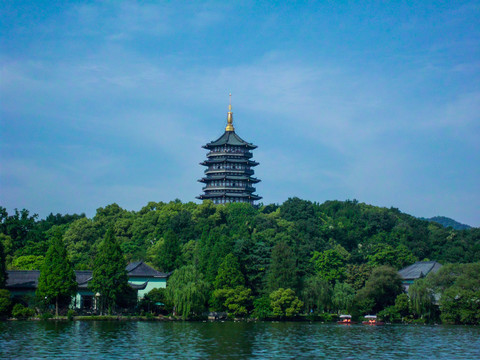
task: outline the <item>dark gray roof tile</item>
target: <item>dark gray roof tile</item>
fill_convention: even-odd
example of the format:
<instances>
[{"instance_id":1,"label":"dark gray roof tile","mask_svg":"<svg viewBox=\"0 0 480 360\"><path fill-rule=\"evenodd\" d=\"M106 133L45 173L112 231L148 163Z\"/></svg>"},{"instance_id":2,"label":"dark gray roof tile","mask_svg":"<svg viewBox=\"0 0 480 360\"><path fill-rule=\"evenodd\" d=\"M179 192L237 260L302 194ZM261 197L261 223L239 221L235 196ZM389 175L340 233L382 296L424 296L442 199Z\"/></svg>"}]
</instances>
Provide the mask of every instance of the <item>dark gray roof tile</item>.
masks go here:
<instances>
[{"instance_id":1,"label":"dark gray roof tile","mask_svg":"<svg viewBox=\"0 0 480 360\"><path fill-rule=\"evenodd\" d=\"M435 261L426 261L424 262L417 262L399 271L399 275L404 279L416 279L421 278L425 276L432 271L434 273L438 271L442 265Z\"/></svg>"}]
</instances>

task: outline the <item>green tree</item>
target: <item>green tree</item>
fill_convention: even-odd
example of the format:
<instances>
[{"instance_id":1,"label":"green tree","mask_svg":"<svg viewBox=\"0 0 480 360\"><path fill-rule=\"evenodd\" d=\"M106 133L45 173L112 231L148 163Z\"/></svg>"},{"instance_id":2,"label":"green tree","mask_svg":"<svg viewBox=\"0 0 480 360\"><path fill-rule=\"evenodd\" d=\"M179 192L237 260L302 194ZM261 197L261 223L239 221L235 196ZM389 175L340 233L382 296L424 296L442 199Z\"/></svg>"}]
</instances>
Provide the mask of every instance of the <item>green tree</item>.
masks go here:
<instances>
[{"instance_id":1,"label":"green tree","mask_svg":"<svg viewBox=\"0 0 480 360\"><path fill-rule=\"evenodd\" d=\"M166 296L166 288L154 288L146 294L142 300L139 305L144 311L151 312L167 314L173 310L173 304L169 302Z\"/></svg>"},{"instance_id":2,"label":"green tree","mask_svg":"<svg viewBox=\"0 0 480 360\"><path fill-rule=\"evenodd\" d=\"M480 289L478 290L465 289L459 286L452 286L446 290L442 295L440 302L441 317L442 321L446 323L476 325L480 324Z\"/></svg>"},{"instance_id":3,"label":"green tree","mask_svg":"<svg viewBox=\"0 0 480 360\"><path fill-rule=\"evenodd\" d=\"M378 312L388 306L394 305L396 297L403 292L403 288L401 279L397 272L394 268L387 266L381 266L374 269L371 276L370 276L365 285L357 294L357 298L359 302L371 300L372 302L372 306L371 311Z\"/></svg>"},{"instance_id":4,"label":"green tree","mask_svg":"<svg viewBox=\"0 0 480 360\"><path fill-rule=\"evenodd\" d=\"M332 286L327 280L317 275L308 278L305 282L304 287L302 293L302 297L307 311L313 310L316 311L323 312L331 308L332 290Z\"/></svg>"},{"instance_id":5,"label":"green tree","mask_svg":"<svg viewBox=\"0 0 480 360\"><path fill-rule=\"evenodd\" d=\"M408 290L413 313L418 316L430 320L434 317L435 313L435 299L434 292L431 286L426 278L422 278L414 281L413 285L410 285Z\"/></svg>"},{"instance_id":6,"label":"green tree","mask_svg":"<svg viewBox=\"0 0 480 360\"><path fill-rule=\"evenodd\" d=\"M468 324L480 324L480 263L470 263L468 264L448 264L440 268L438 272L427 276L425 280L434 293L440 296L439 307L442 321L447 323Z\"/></svg>"},{"instance_id":7,"label":"green tree","mask_svg":"<svg viewBox=\"0 0 480 360\"><path fill-rule=\"evenodd\" d=\"M395 248L389 245L381 243L375 246L375 252L367 256L368 263L374 267L382 265L389 265L393 267L397 270L414 263L418 260L412 253L410 250L403 245L399 245Z\"/></svg>"},{"instance_id":8,"label":"green tree","mask_svg":"<svg viewBox=\"0 0 480 360\"><path fill-rule=\"evenodd\" d=\"M85 218L81 218L71 223L63 237L66 247L75 269L92 269L93 261L95 254L95 245L101 238L100 232L97 225L90 219Z\"/></svg>"},{"instance_id":9,"label":"green tree","mask_svg":"<svg viewBox=\"0 0 480 360\"><path fill-rule=\"evenodd\" d=\"M40 270L44 262L44 256L40 255L24 255L14 258L13 262L12 260L11 268L17 270Z\"/></svg>"},{"instance_id":10,"label":"green tree","mask_svg":"<svg viewBox=\"0 0 480 360\"><path fill-rule=\"evenodd\" d=\"M214 282L214 291L212 295L211 304L212 308L218 311L228 310L228 302L232 303L233 298L238 295L235 291L230 291L235 288L243 293L245 289L250 290L244 287L245 281L243 274L241 273L239 264L234 255L230 253L224 259L220 265L217 275Z\"/></svg>"},{"instance_id":11,"label":"green tree","mask_svg":"<svg viewBox=\"0 0 480 360\"><path fill-rule=\"evenodd\" d=\"M270 299L268 296L261 296L263 297L256 298L253 303L254 307L253 316L258 319L263 320L268 318L272 316L272 311Z\"/></svg>"},{"instance_id":12,"label":"green tree","mask_svg":"<svg viewBox=\"0 0 480 360\"><path fill-rule=\"evenodd\" d=\"M163 243L160 249L160 253L158 257L158 265L163 271L168 272L173 271L181 262L181 250L180 245L178 239L176 235L172 230L168 230L165 234Z\"/></svg>"},{"instance_id":13,"label":"green tree","mask_svg":"<svg viewBox=\"0 0 480 360\"><path fill-rule=\"evenodd\" d=\"M272 312L273 315L278 317L285 318L290 318L296 316L300 311L303 306L303 302L295 296L295 292L291 289L287 288L288 289L279 288L271 293L270 297Z\"/></svg>"},{"instance_id":14,"label":"green tree","mask_svg":"<svg viewBox=\"0 0 480 360\"><path fill-rule=\"evenodd\" d=\"M7 280L8 275L6 271L6 257L3 243L0 238L0 289L1 289L5 288Z\"/></svg>"},{"instance_id":15,"label":"green tree","mask_svg":"<svg viewBox=\"0 0 480 360\"><path fill-rule=\"evenodd\" d=\"M410 300L407 294L405 293L401 293L403 294L399 294L395 300L395 306L398 311L403 318L411 313L411 307Z\"/></svg>"},{"instance_id":16,"label":"green tree","mask_svg":"<svg viewBox=\"0 0 480 360\"><path fill-rule=\"evenodd\" d=\"M333 290L333 294L332 299L333 307L338 311L345 311L350 312L353 306L355 297L355 291L349 284L337 282Z\"/></svg>"},{"instance_id":17,"label":"green tree","mask_svg":"<svg viewBox=\"0 0 480 360\"><path fill-rule=\"evenodd\" d=\"M70 300L70 297L76 293L77 287L76 277L71 263L68 257L66 249L62 239L62 233L58 231L51 234L50 244L40 271L36 293L39 298L44 299L46 303L55 303L55 310L56 316L58 316L59 300L64 299Z\"/></svg>"},{"instance_id":18,"label":"green tree","mask_svg":"<svg viewBox=\"0 0 480 360\"><path fill-rule=\"evenodd\" d=\"M243 274L241 273L239 264L235 256L230 253L225 257L218 270L218 273L215 279L214 284L215 289L230 288L241 286L245 284L245 280Z\"/></svg>"},{"instance_id":19,"label":"green tree","mask_svg":"<svg viewBox=\"0 0 480 360\"><path fill-rule=\"evenodd\" d=\"M175 311L182 316L183 319L186 319L192 315L197 315L205 310L209 294L209 284L204 280L204 276L193 265L187 265L175 270L171 277L169 279L166 295L168 300L174 304Z\"/></svg>"},{"instance_id":20,"label":"green tree","mask_svg":"<svg viewBox=\"0 0 480 360\"><path fill-rule=\"evenodd\" d=\"M234 288L225 288L219 289L214 291L214 297L218 299L222 299L224 308L230 313L238 317L242 317L247 315L252 303L253 297L251 294L251 290L241 285Z\"/></svg>"},{"instance_id":21,"label":"green tree","mask_svg":"<svg viewBox=\"0 0 480 360\"><path fill-rule=\"evenodd\" d=\"M5 289L0 289L0 317L8 315L10 311L11 301L11 295L9 291Z\"/></svg>"},{"instance_id":22,"label":"green tree","mask_svg":"<svg viewBox=\"0 0 480 360\"><path fill-rule=\"evenodd\" d=\"M268 271L268 288L272 291L281 288L296 288L298 284L296 265L296 258L294 253L290 246L288 246L284 241L279 242L273 247L270 267Z\"/></svg>"},{"instance_id":23,"label":"green tree","mask_svg":"<svg viewBox=\"0 0 480 360\"><path fill-rule=\"evenodd\" d=\"M126 269L126 263L120 247L113 233L113 229L109 229L105 235L103 242L99 246L97 254L94 260L92 279L89 283L89 286L94 293L100 293L100 308L102 313L107 309L108 313L111 314L116 304L124 292L127 292L128 280Z\"/></svg>"},{"instance_id":24,"label":"green tree","mask_svg":"<svg viewBox=\"0 0 480 360\"><path fill-rule=\"evenodd\" d=\"M346 266L345 279L345 283L351 285L356 292L363 287L370 276L372 272L372 266L368 264L364 263L362 264L347 264Z\"/></svg>"},{"instance_id":25,"label":"green tree","mask_svg":"<svg viewBox=\"0 0 480 360\"><path fill-rule=\"evenodd\" d=\"M345 275L345 260L341 253L335 249L331 249L321 252L315 251L313 256L311 260L314 263L315 273L328 281L333 282L343 279Z\"/></svg>"}]
</instances>

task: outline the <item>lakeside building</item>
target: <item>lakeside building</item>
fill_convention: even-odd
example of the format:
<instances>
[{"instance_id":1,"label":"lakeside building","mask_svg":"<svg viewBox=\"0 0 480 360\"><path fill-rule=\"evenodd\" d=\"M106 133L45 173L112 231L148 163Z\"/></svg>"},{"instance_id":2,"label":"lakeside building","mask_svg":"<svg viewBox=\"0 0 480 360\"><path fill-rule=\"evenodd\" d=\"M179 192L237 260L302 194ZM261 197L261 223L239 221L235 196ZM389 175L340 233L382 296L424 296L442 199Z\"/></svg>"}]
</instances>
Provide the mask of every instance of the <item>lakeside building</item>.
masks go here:
<instances>
[{"instance_id":1,"label":"lakeside building","mask_svg":"<svg viewBox=\"0 0 480 360\"><path fill-rule=\"evenodd\" d=\"M207 159L199 164L207 167L204 177L198 181L206 185L201 189L205 192L196 198L203 200L206 199L211 200L216 204L221 204L235 202L245 202L253 205L255 201L260 200L262 197L255 194L256 189L253 185L261 181L254 177L254 172L253 168L260 163L252 160L252 152L257 146L245 141L236 134L233 125L233 115L231 103L227 115L227 125L224 134L214 141L208 143L202 147L210 151L207 154Z\"/></svg>"},{"instance_id":2,"label":"lakeside building","mask_svg":"<svg viewBox=\"0 0 480 360\"><path fill-rule=\"evenodd\" d=\"M422 278L426 276L430 273L436 273L443 265L435 261L420 261L406 267L403 269L399 270L399 274L402 279L402 283L406 292L408 293L409 286L414 283L415 280Z\"/></svg>"},{"instance_id":3,"label":"lakeside building","mask_svg":"<svg viewBox=\"0 0 480 360\"><path fill-rule=\"evenodd\" d=\"M167 279L172 273L165 273L158 271L141 261L128 264L126 268L128 279L128 285L137 292L137 298L141 299L150 291L155 288L166 288ZM40 270L7 270L8 275L6 289L10 291L12 297L18 297L34 295L38 285L38 279L40 274ZM92 270L76 270L75 273L78 286L77 293L72 299L72 306L77 309L87 310L94 308L95 298L95 294L89 289L88 284L92 277Z\"/></svg>"}]
</instances>

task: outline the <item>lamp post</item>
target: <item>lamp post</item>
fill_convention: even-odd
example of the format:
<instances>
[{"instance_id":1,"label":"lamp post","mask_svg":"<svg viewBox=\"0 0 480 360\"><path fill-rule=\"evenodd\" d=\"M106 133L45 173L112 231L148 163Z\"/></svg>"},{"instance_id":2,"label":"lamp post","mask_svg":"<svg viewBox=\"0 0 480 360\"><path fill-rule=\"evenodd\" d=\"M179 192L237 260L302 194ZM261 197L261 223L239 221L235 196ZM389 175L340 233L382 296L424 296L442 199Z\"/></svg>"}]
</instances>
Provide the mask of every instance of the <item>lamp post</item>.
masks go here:
<instances>
[{"instance_id":1,"label":"lamp post","mask_svg":"<svg viewBox=\"0 0 480 360\"><path fill-rule=\"evenodd\" d=\"M98 291L95 295L95 310L97 311L99 307L99 303L101 294Z\"/></svg>"}]
</instances>

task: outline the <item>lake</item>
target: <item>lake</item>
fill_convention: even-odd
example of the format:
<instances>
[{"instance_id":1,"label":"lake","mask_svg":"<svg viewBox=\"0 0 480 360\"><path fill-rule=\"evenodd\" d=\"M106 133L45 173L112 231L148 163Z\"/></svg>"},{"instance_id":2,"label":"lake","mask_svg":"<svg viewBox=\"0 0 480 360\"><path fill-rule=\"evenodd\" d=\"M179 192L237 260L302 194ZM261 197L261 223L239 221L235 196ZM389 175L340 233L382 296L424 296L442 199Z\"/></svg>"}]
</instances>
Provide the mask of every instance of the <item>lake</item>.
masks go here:
<instances>
[{"instance_id":1,"label":"lake","mask_svg":"<svg viewBox=\"0 0 480 360\"><path fill-rule=\"evenodd\" d=\"M480 327L391 325L375 327L360 325L347 326L331 324L289 322L145 322L79 321L73 322L11 321L0 323L0 359L107 359L208 358L212 359L245 358L267 358L308 359L313 358L366 359L480 359Z\"/></svg>"}]
</instances>

